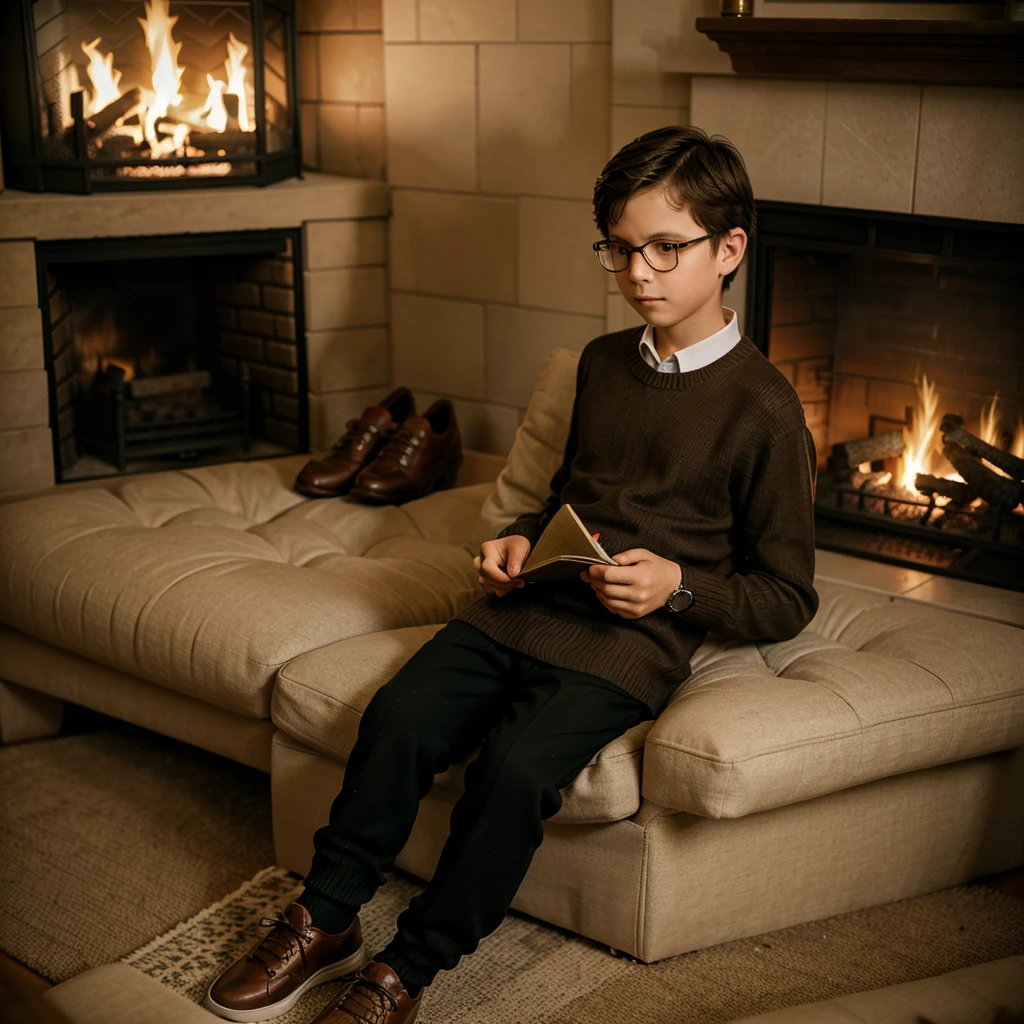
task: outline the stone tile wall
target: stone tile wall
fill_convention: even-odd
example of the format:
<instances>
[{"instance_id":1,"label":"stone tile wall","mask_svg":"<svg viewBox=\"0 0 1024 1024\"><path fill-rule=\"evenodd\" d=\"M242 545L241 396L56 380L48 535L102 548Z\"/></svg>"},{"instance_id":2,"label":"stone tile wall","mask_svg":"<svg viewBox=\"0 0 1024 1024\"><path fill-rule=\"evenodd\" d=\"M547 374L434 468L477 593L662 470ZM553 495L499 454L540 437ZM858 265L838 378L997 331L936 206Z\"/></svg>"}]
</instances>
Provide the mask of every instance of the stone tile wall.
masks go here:
<instances>
[{"instance_id":1,"label":"stone tile wall","mask_svg":"<svg viewBox=\"0 0 1024 1024\"><path fill-rule=\"evenodd\" d=\"M393 383L411 385L422 408L441 395L453 399L467 446L502 454L508 452L545 356L555 346L578 350L605 329L607 282L590 249L597 236L591 213L592 185L610 152L611 14L607 0L385 0L383 12L388 181L393 185L390 255Z\"/></svg>"},{"instance_id":2,"label":"stone tile wall","mask_svg":"<svg viewBox=\"0 0 1024 1024\"><path fill-rule=\"evenodd\" d=\"M328 173L384 180L384 142L383 43L381 29L381 0L299 0L297 7L298 19L301 123L304 167Z\"/></svg>"},{"instance_id":3,"label":"stone tile wall","mask_svg":"<svg viewBox=\"0 0 1024 1024\"><path fill-rule=\"evenodd\" d=\"M756 79L736 76L694 76L691 81L691 113L694 124L732 139L744 155L757 198L761 199L1024 224L1024 191L1020 187L1020 169L1024 164L1024 89Z\"/></svg>"},{"instance_id":4,"label":"stone tile wall","mask_svg":"<svg viewBox=\"0 0 1024 1024\"><path fill-rule=\"evenodd\" d=\"M5 491L24 490L52 485L54 481L53 452L49 418L49 400L42 339L42 324L36 273L34 246L31 242L1 242L0 251L0 360L0 488Z\"/></svg>"}]
</instances>

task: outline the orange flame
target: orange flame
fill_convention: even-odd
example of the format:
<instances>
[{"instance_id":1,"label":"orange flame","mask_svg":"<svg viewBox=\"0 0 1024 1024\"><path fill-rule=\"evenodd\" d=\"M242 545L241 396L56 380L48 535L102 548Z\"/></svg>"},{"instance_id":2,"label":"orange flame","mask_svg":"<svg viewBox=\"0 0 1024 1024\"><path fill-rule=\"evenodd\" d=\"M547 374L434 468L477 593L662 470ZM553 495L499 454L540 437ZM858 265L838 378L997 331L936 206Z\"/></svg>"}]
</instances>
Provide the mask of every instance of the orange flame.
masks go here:
<instances>
[{"instance_id":1,"label":"orange flame","mask_svg":"<svg viewBox=\"0 0 1024 1024\"><path fill-rule=\"evenodd\" d=\"M147 96L147 108L144 125L144 137L149 143L152 158L157 159L175 151L182 145L183 141L176 132L171 138L161 140L157 135L156 121L167 114L169 107L179 105L183 98L180 92L180 82L185 70L176 63L182 44L173 42L172 31L179 18L170 16L168 0L145 0L146 18L137 19L143 29L151 59L153 93Z\"/></svg>"},{"instance_id":2,"label":"orange flame","mask_svg":"<svg viewBox=\"0 0 1024 1024\"><path fill-rule=\"evenodd\" d=\"M210 90L206 104L199 116L206 118L206 124L216 132L223 132L227 126L228 114L223 101L223 95L227 84L214 78L211 74L207 74L207 80Z\"/></svg>"},{"instance_id":3,"label":"orange flame","mask_svg":"<svg viewBox=\"0 0 1024 1024\"><path fill-rule=\"evenodd\" d=\"M253 130L246 96L244 59L249 48L238 40L231 32L227 43L228 51L228 60L224 63L228 74L227 94L235 96L238 101L238 114L239 128L243 131L249 131Z\"/></svg>"},{"instance_id":4,"label":"orange flame","mask_svg":"<svg viewBox=\"0 0 1024 1024\"><path fill-rule=\"evenodd\" d=\"M987 444L997 447L998 435L998 428L996 416L996 409L998 401L998 391L988 407L983 407L980 416L978 437Z\"/></svg>"},{"instance_id":5,"label":"orange flame","mask_svg":"<svg viewBox=\"0 0 1024 1024\"><path fill-rule=\"evenodd\" d=\"M98 46L102 37L98 37L90 43L82 42L80 46L89 58L87 73L93 86L93 91L86 110L86 114L95 114L119 98L121 94L118 86L123 73L113 68L113 52L103 55L99 53Z\"/></svg>"},{"instance_id":6,"label":"orange flame","mask_svg":"<svg viewBox=\"0 0 1024 1024\"><path fill-rule=\"evenodd\" d=\"M1019 458L1024 458L1024 416L1018 416L1016 427L1010 450L1012 454Z\"/></svg>"},{"instance_id":7,"label":"orange flame","mask_svg":"<svg viewBox=\"0 0 1024 1024\"><path fill-rule=\"evenodd\" d=\"M905 432L905 449L898 466L897 477L899 486L912 493L916 490L915 479L918 473L928 473L932 472L933 456L939 423L938 402L934 384L924 375L917 388L918 398L918 407L915 413L912 428Z\"/></svg>"}]
</instances>

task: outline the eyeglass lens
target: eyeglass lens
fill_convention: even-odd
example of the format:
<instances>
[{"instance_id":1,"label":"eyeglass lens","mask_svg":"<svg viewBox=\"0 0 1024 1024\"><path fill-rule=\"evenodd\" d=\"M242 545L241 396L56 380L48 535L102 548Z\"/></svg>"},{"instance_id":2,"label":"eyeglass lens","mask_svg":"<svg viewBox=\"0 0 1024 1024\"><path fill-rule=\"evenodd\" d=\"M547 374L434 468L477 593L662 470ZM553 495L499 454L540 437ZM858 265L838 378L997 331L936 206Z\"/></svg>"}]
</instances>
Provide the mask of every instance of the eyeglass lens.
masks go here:
<instances>
[{"instance_id":1,"label":"eyeglass lens","mask_svg":"<svg viewBox=\"0 0 1024 1024\"><path fill-rule=\"evenodd\" d=\"M663 272L673 270L678 264L678 249L674 243L654 241L646 244L639 250L653 269ZM613 243L598 250L598 256L602 266L611 271L620 272L628 269L631 256L629 247Z\"/></svg>"}]
</instances>

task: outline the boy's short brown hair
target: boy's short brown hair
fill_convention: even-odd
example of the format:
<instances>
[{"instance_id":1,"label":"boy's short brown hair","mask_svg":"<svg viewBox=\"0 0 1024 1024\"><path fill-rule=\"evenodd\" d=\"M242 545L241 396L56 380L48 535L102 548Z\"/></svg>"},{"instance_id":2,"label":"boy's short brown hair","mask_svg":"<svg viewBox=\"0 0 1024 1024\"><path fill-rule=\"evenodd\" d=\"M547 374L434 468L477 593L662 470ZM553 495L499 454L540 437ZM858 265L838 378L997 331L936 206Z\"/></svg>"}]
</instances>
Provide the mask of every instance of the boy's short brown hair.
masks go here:
<instances>
[{"instance_id":1,"label":"boy's short brown hair","mask_svg":"<svg viewBox=\"0 0 1024 1024\"><path fill-rule=\"evenodd\" d=\"M646 133L625 146L607 163L594 188L594 217L601 234L607 239L610 227L618 220L626 203L633 195L659 185L664 185L676 202L687 207L693 217L712 237L710 242L712 254L717 252L720 234L739 226L751 237L755 228L756 213L752 190L743 159L734 145L722 136L709 136L699 128L688 126L672 126ZM723 288L728 288L736 274L735 270L724 278Z\"/></svg>"}]
</instances>

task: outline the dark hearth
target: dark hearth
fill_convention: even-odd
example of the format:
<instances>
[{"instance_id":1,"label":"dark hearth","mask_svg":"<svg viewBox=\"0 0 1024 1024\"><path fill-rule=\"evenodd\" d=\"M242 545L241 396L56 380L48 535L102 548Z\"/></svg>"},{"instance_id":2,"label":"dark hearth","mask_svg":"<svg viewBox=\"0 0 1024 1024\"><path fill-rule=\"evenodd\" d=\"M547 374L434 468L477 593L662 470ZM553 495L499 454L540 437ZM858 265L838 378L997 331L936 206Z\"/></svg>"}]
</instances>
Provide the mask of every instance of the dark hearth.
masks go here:
<instances>
[{"instance_id":1,"label":"dark hearth","mask_svg":"<svg viewBox=\"0 0 1024 1024\"><path fill-rule=\"evenodd\" d=\"M0 123L7 185L28 190L73 192L246 183L264 185L300 174L294 0L9 0L0 6Z\"/></svg>"},{"instance_id":2,"label":"dark hearth","mask_svg":"<svg viewBox=\"0 0 1024 1024\"><path fill-rule=\"evenodd\" d=\"M276 231L41 244L38 248L50 383L57 481L172 466L177 467L244 457L255 443L261 456L306 450L308 444L306 385L302 294L298 281L299 231Z\"/></svg>"}]
</instances>

